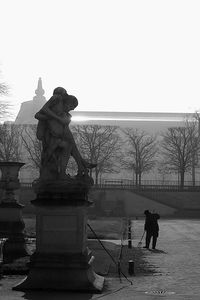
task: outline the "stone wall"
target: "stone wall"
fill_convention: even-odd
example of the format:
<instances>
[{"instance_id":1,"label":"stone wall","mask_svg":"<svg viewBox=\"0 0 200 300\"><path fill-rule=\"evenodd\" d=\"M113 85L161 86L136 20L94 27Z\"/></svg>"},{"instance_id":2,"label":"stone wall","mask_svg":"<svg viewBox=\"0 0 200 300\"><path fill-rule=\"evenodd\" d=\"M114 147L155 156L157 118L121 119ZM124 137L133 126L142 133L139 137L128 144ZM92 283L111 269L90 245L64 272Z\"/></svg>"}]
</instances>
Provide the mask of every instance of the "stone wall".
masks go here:
<instances>
[{"instance_id":1,"label":"stone wall","mask_svg":"<svg viewBox=\"0 0 200 300\"><path fill-rule=\"evenodd\" d=\"M92 189L89 194L89 200L93 201L93 205L89 209L89 216L109 216L126 217L131 216L138 217L142 216L145 209L152 211L154 210L158 212L163 216L176 216L178 212L182 211L184 208L184 211L196 210L200 211L199 192L151 192L151 196L148 192L143 192L142 195L134 193L130 190L116 189ZM34 214L34 208L31 203L31 202L36 196L34 192L31 188L22 188L16 192L16 197L19 202L25 206L23 209L23 214ZM0 197L3 195L0 191Z\"/></svg>"}]
</instances>

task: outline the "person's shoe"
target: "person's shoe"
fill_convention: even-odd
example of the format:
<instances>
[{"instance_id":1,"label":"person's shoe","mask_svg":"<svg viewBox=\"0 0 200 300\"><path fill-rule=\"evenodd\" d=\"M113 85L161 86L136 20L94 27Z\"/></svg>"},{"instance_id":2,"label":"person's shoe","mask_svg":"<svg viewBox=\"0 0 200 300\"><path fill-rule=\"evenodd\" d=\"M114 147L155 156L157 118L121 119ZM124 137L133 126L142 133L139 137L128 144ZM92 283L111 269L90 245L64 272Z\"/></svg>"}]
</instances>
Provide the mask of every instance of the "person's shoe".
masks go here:
<instances>
[{"instance_id":1,"label":"person's shoe","mask_svg":"<svg viewBox=\"0 0 200 300\"><path fill-rule=\"evenodd\" d=\"M145 246L143 248L149 249L149 247Z\"/></svg>"}]
</instances>

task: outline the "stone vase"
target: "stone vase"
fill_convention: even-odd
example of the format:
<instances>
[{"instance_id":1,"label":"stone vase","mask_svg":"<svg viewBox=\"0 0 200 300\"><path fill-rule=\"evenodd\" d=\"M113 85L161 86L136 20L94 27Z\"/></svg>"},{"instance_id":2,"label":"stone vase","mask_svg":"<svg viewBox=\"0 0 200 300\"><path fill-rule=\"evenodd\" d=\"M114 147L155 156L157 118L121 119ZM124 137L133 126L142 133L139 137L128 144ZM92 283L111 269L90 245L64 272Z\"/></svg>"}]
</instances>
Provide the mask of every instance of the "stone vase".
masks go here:
<instances>
[{"instance_id":1,"label":"stone vase","mask_svg":"<svg viewBox=\"0 0 200 300\"><path fill-rule=\"evenodd\" d=\"M15 196L15 190L19 189L20 185L18 176L20 168L25 164L21 162L0 162L0 167L1 175L0 186L2 193L2 198L0 204L0 238L7 238L4 247L4 258L5 262L9 262L17 258L28 255L25 243L24 233L23 233L25 226L22 216L22 210L23 206L17 200Z\"/></svg>"}]
</instances>

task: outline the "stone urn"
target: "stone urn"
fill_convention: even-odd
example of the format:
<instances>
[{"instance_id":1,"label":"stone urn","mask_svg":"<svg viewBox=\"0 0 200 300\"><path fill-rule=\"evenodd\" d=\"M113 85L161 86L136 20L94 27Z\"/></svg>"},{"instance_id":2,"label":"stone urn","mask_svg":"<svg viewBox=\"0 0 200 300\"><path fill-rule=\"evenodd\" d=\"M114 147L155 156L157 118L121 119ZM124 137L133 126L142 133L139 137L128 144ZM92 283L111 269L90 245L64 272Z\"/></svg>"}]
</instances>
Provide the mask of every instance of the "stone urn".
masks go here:
<instances>
[{"instance_id":1,"label":"stone urn","mask_svg":"<svg viewBox=\"0 0 200 300\"><path fill-rule=\"evenodd\" d=\"M11 203L16 202L14 191L20 188L20 183L18 177L19 172L20 168L25 164L21 162L0 162L1 179L0 180L0 190L1 188L4 192L4 194L2 198L2 203Z\"/></svg>"}]
</instances>

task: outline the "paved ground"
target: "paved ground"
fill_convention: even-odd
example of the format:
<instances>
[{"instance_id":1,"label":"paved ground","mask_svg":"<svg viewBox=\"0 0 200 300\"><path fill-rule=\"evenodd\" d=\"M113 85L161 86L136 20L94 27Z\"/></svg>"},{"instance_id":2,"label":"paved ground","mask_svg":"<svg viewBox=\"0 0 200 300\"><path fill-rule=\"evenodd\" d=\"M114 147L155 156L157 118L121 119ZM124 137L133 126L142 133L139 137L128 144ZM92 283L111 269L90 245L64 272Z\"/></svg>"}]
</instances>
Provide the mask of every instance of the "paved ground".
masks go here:
<instances>
[{"instance_id":1,"label":"paved ground","mask_svg":"<svg viewBox=\"0 0 200 300\"><path fill-rule=\"evenodd\" d=\"M156 271L154 275L141 278L135 278L137 285L136 290L143 292L146 290L150 294L160 292L166 295L169 294L169 299L177 299L174 297L180 295L180 299L200 299L200 220L162 220L160 223L160 235L157 246L158 251L149 251L144 248L146 259L153 267ZM140 236L142 235L143 227L143 222L139 221L133 221L133 226L135 229L135 235L134 244L136 247Z\"/></svg>"},{"instance_id":2,"label":"paved ground","mask_svg":"<svg viewBox=\"0 0 200 300\"><path fill-rule=\"evenodd\" d=\"M148 268L153 270L153 273L141 274L135 274L137 275L128 279L132 281L132 285L124 278L121 283L117 277L106 277L106 284L103 293L94 295L90 294L79 294L50 292L32 292L27 293L12 291L12 287L21 280L25 276L6 276L0 283L0 299L5 300L17 300L21 299L34 300L56 300L73 299L71 300L103 299L107 300L112 299L118 300L129 299L143 300L150 299L158 299L162 297L166 299L200 299L200 220L160 220L160 235L157 247L158 251L150 251L142 249L146 261L149 265ZM137 247L139 241L143 231L143 221L137 220L133 220L132 225L134 233L133 240L133 246Z\"/></svg>"}]
</instances>

